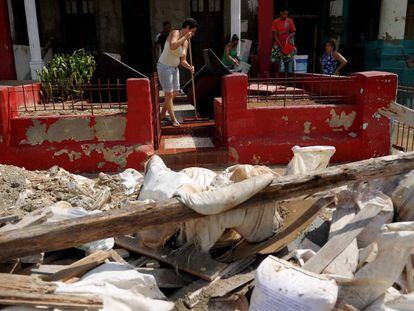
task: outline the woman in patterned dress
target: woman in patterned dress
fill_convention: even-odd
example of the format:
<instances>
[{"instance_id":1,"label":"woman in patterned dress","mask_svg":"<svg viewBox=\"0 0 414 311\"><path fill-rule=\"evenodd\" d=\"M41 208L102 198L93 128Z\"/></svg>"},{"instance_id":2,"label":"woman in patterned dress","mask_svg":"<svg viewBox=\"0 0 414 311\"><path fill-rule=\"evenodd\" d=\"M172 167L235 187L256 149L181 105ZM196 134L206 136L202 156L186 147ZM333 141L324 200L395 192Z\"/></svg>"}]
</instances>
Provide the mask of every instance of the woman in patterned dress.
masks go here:
<instances>
[{"instance_id":1,"label":"woman in patterned dress","mask_svg":"<svg viewBox=\"0 0 414 311\"><path fill-rule=\"evenodd\" d=\"M336 48L336 43L335 39L331 38L328 42L326 42L325 48L325 52L321 60L321 71L323 74L332 75L340 75L340 70L347 64L347 60L340 53L335 50Z\"/></svg>"}]
</instances>

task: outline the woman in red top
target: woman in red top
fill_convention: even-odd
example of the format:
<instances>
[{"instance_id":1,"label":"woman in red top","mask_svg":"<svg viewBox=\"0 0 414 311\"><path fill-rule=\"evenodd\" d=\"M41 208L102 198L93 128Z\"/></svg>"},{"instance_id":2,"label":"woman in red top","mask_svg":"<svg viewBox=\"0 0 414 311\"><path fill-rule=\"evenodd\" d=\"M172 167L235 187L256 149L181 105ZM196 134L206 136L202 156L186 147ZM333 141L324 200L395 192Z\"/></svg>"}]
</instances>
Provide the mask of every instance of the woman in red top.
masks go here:
<instances>
[{"instance_id":1,"label":"woman in red top","mask_svg":"<svg viewBox=\"0 0 414 311\"><path fill-rule=\"evenodd\" d=\"M275 66L276 72L279 72L280 64L283 61L285 72L288 72L289 64L293 57L296 51L292 39L295 34L296 30L293 20L287 17L289 13L288 9L283 9L280 13L280 17L274 20L272 25L272 29L274 38L274 43L271 54L271 61Z\"/></svg>"}]
</instances>

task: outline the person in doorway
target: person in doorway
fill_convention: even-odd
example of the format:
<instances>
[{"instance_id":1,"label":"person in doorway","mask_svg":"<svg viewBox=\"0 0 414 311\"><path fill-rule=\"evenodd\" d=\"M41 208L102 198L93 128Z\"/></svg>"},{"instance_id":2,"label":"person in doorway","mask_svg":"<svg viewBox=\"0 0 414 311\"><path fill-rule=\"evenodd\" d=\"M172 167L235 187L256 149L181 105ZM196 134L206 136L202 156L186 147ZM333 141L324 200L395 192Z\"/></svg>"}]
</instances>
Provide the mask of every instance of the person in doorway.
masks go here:
<instances>
[{"instance_id":1,"label":"person in doorway","mask_svg":"<svg viewBox=\"0 0 414 311\"><path fill-rule=\"evenodd\" d=\"M340 53L336 51L336 41L333 37L326 42L325 48L325 52L322 57L321 62L321 71L323 74L334 75L340 75L340 70L347 64L347 60Z\"/></svg>"},{"instance_id":2,"label":"person in doorway","mask_svg":"<svg viewBox=\"0 0 414 311\"><path fill-rule=\"evenodd\" d=\"M169 121L166 117L166 113L168 112L173 126L181 126L175 116L173 102L180 89L179 66L181 66L187 69L192 73L194 73L194 67L189 64L186 59L189 42L196 32L198 28L198 24L195 19L189 18L183 22L181 30L172 30L167 38L164 49L158 61L157 66L158 77L165 95L164 105L161 112L161 119L164 121Z\"/></svg>"},{"instance_id":3,"label":"person in doorway","mask_svg":"<svg viewBox=\"0 0 414 311\"><path fill-rule=\"evenodd\" d=\"M285 72L289 71L289 65L296 51L296 49L293 42L293 38L296 32L296 29L293 20L288 17L289 13L288 9L286 7L280 11L280 17L279 17L273 21L272 26L274 41L273 47L271 53L271 62L274 66L275 71L279 73L280 69L281 63L283 63Z\"/></svg>"},{"instance_id":4,"label":"person in doorway","mask_svg":"<svg viewBox=\"0 0 414 311\"><path fill-rule=\"evenodd\" d=\"M239 38L237 34L234 34L231 39L231 42L227 44L224 51L223 56L221 60L224 65L229 68L232 69L238 66L239 65L238 48L239 42Z\"/></svg>"},{"instance_id":5,"label":"person in doorway","mask_svg":"<svg viewBox=\"0 0 414 311\"><path fill-rule=\"evenodd\" d=\"M156 54L156 58L158 59L164 49L165 43L168 37L171 30L171 24L169 21L165 21L164 23L163 21L163 30L156 35L155 42Z\"/></svg>"}]
</instances>

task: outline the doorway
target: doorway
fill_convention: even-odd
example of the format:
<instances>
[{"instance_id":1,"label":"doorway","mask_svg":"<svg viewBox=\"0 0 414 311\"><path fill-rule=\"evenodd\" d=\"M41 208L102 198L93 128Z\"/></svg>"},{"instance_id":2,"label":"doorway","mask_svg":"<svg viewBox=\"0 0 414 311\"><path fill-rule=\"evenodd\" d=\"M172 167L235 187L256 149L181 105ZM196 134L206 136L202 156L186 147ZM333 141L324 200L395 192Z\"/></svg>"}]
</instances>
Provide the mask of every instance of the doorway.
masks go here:
<instances>
[{"instance_id":1,"label":"doorway","mask_svg":"<svg viewBox=\"0 0 414 311\"><path fill-rule=\"evenodd\" d=\"M150 9L149 0L142 0L138 1L134 0L122 0L123 23L124 31L124 40L125 44L124 55L124 62L133 68L149 77L151 77L154 70L152 63L152 43L150 31Z\"/></svg>"},{"instance_id":2,"label":"doorway","mask_svg":"<svg viewBox=\"0 0 414 311\"><path fill-rule=\"evenodd\" d=\"M223 14L224 0L191 0L191 14L192 18L196 19L199 24L198 32L192 41L193 60L197 70L204 65L203 50L209 48L211 48L220 59L222 54L224 45L223 34Z\"/></svg>"},{"instance_id":3,"label":"doorway","mask_svg":"<svg viewBox=\"0 0 414 311\"><path fill-rule=\"evenodd\" d=\"M69 53L73 53L75 50L83 48L87 52L96 56L97 50L97 40L94 5L93 0L65 0L60 2L60 7L62 19L63 50L63 52Z\"/></svg>"}]
</instances>

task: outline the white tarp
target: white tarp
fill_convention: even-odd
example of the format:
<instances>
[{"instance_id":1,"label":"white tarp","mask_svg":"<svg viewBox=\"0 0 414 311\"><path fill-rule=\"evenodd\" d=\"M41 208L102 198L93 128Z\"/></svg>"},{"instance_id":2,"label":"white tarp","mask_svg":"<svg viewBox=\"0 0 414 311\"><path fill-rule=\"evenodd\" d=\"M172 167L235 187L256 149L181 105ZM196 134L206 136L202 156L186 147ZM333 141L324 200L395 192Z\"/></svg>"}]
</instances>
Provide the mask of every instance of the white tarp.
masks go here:
<instances>
[{"instance_id":1,"label":"white tarp","mask_svg":"<svg viewBox=\"0 0 414 311\"><path fill-rule=\"evenodd\" d=\"M86 274L77 282L70 284L62 283L58 283L58 287L55 292L57 294L70 294L83 296L94 295L102 297L104 306L103 311L165 311L172 310L174 305L172 302L164 301L165 297L158 287L155 279L152 275L140 273L130 267L130 266L117 263L106 263L92 270Z\"/></svg>"},{"instance_id":2,"label":"white tarp","mask_svg":"<svg viewBox=\"0 0 414 311\"><path fill-rule=\"evenodd\" d=\"M69 202L61 201L56 203L49 207L52 212L52 216L47 219L47 222L56 222L85 216L90 215L101 213L101 211L97 210L91 211L87 211L84 209L79 207L73 208ZM108 250L113 248L114 244L114 238L109 238L83 244L77 247L88 252L92 252L100 250Z\"/></svg>"}]
</instances>

